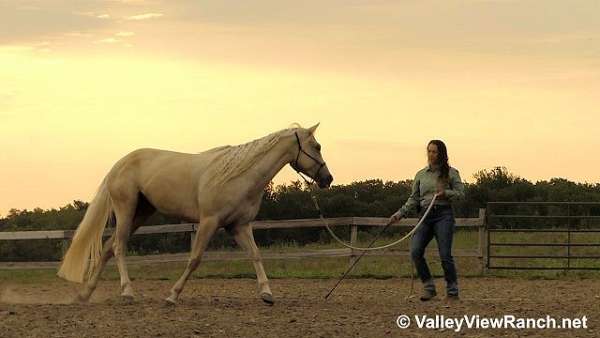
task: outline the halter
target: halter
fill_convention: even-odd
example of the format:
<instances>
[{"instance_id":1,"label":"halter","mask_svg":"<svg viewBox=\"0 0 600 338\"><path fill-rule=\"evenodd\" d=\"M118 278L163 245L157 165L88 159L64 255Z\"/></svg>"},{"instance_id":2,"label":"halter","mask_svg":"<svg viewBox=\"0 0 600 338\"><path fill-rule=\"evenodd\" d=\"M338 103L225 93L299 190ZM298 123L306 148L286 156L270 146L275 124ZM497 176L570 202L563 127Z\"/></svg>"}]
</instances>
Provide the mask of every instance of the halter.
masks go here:
<instances>
[{"instance_id":1,"label":"halter","mask_svg":"<svg viewBox=\"0 0 600 338\"><path fill-rule=\"evenodd\" d=\"M298 152L295 160L291 165L294 170L303 177L305 181L307 181L302 174L299 169L298 162L301 151L303 153L319 165L319 167L317 171L314 176L318 178L318 175L321 170L326 164L325 162L322 162L313 156L311 155L303 149L298 135L295 131L295 136L297 141L298 147Z\"/></svg>"}]
</instances>

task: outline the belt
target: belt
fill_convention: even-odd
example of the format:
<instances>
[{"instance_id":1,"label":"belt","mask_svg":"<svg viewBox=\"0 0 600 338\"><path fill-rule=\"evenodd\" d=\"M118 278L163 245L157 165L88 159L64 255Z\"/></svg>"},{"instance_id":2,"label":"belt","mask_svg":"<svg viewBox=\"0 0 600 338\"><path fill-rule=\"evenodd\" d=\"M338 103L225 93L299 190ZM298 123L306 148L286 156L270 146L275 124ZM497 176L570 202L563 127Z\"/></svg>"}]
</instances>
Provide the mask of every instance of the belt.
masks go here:
<instances>
[{"instance_id":1,"label":"belt","mask_svg":"<svg viewBox=\"0 0 600 338\"><path fill-rule=\"evenodd\" d=\"M450 209L452 209L452 206L448 204L434 204L431 209L430 213L433 213L442 211ZM419 213L419 218L421 218L424 214L427 208L428 207L421 207L421 209Z\"/></svg>"},{"instance_id":2,"label":"belt","mask_svg":"<svg viewBox=\"0 0 600 338\"><path fill-rule=\"evenodd\" d=\"M447 204L440 205L436 204L434 204L432 208L432 211L444 210L451 209L451 205Z\"/></svg>"}]
</instances>

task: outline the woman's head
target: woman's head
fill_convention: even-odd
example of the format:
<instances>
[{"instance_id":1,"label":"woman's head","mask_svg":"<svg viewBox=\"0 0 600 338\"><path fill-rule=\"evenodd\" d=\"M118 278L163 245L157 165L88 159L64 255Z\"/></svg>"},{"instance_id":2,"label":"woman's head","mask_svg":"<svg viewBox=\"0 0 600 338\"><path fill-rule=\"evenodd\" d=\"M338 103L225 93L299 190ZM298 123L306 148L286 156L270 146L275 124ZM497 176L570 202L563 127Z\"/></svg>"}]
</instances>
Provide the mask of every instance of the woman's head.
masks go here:
<instances>
[{"instance_id":1,"label":"woman's head","mask_svg":"<svg viewBox=\"0 0 600 338\"><path fill-rule=\"evenodd\" d=\"M447 179L449 174L449 169L447 149L443 141L439 140L431 140L428 144L427 148L427 152L428 160L429 164L438 167L440 170L440 177L443 179Z\"/></svg>"}]
</instances>

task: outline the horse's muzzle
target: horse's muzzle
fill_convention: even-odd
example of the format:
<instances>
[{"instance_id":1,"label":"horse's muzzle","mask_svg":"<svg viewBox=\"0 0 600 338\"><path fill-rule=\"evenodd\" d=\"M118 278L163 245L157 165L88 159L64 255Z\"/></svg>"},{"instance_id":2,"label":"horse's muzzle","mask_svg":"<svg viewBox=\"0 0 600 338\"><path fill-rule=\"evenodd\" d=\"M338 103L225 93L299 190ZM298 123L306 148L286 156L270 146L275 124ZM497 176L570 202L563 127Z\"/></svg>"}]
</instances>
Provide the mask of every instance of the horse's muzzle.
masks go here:
<instances>
[{"instance_id":1,"label":"horse's muzzle","mask_svg":"<svg viewBox=\"0 0 600 338\"><path fill-rule=\"evenodd\" d=\"M333 179L332 175L327 175L327 176L319 180L318 184L319 188L329 188L333 180Z\"/></svg>"}]
</instances>

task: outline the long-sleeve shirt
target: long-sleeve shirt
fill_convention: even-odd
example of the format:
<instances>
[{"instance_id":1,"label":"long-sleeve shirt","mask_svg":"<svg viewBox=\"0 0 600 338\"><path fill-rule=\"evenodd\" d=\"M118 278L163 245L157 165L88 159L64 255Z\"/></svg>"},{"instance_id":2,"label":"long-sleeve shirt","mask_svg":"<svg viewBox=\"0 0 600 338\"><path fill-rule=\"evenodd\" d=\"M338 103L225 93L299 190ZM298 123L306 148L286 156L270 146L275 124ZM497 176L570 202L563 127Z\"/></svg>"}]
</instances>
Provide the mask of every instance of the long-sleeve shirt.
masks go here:
<instances>
[{"instance_id":1,"label":"long-sleeve shirt","mask_svg":"<svg viewBox=\"0 0 600 338\"><path fill-rule=\"evenodd\" d=\"M408 212L415 209L418 204L423 208L427 207L437 192L439 169L435 169L428 165L416 173L412 186L411 193L407 201L399 210L402 217L406 216ZM464 185L461 180L458 170L450 166L449 173L449 178L444 190L445 198L438 198L435 202L436 205L447 205L454 201L464 198Z\"/></svg>"}]
</instances>

